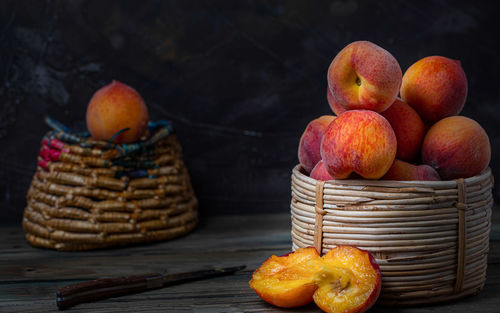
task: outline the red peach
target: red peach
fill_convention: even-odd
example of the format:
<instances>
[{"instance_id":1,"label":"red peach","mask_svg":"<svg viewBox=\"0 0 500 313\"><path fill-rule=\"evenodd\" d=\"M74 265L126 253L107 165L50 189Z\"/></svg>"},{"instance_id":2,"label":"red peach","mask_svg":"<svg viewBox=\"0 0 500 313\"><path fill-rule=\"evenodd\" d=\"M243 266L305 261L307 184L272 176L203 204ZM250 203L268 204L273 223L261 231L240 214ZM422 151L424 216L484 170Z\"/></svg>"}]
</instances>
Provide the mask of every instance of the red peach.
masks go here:
<instances>
[{"instance_id":1,"label":"red peach","mask_svg":"<svg viewBox=\"0 0 500 313\"><path fill-rule=\"evenodd\" d=\"M113 143L128 143L137 141L143 135L147 128L148 120L148 111L143 99L136 90L118 81L113 82L101 88L94 94L87 107L86 119L88 129L93 139L108 141L121 130L128 128L130 129L114 137Z\"/></svg>"},{"instance_id":2,"label":"red peach","mask_svg":"<svg viewBox=\"0 0 500 313\"><path fill-rule=\"evenodd\" d=\"M408 68L403 77L401 89L401 95L402 99L416 110L423 119L431 122L435 122L445 117L456 115L460 113L465 103L468 88L467 83L467 79L459 61L440 56L429 56L418 61Z\"/></svg>"},{"instance_id":3,"label":"red peach","mask_svg":"<svg viewBox=\"0 0 500 313\"><path fill-rule=\"evenodd\" d=\"M321 144L321 157L328 172L334 179L344 179L349 177L353 171L365 178L372 179L377 179L383 176L391 166L395 158L397 147L396 137L392 128L388 121L382 116L375 112L367 110L350 110L337 117L328 127L323 137Z\"/></svg>"},{"instance_id":4,"label":"red peach","mask_svg":"<svg viewBox=\"0 0 500 313\"><path fill-rule=\"evenodd\" d=\"M335 114L337 116L338 116L345 112L347 110L339 104L330 90L328 86L327 87L327 100L329 104L330 107Z\"/></svg>"},{"instance_id":5,"label":"red peach","mask_svg":"<svg viewBox=\"0 0 500 313\"><path fill-rule=\"evenodd\" d=\"M304 132L301 137L298 150L298 158L301 165L304 170L308 173L312 170L315 165L321 160L320 151L320 144L324 133L329 124L335 119L335 116L325 115L311 121L307 126Z\"/></svg>"},{"instance_id":6,"label":"red peach","mask_svg":"<svg viewBox=\"0 0 500 313\"><path fill-rule=\"evenodd\" d=\"M394 101L397 96L401 85L402 73L399 65L395 58L386 50L368 41L357 41L348 45L338 53L332 62L328 70L327 78L329 87L332 93L340 104L347 110L356 109L366 109L381 112L388 108Z\"/></svg>"},{"instance_id":7,"label":"red peach","mask_svg":"<svg viewBox=\"0 0 500 313\"><path fill-rule=\"evenodd\" d=\"M422 148L422 159L424 163L429 165L436 169L443 180L447 180L461 178L466 178L477 175L487 168L491 157L491 149L488 136L482 127L475 121L469 118L461 116L454 116L445 118L433 125L425 136Z\"/></svg>"},{"instance_id":8,"label":"red peach","mask_svg":"<svg viewBox=\"0 0 500 313\"><path fill-rule=\"evenodd\" d=\"M333 180L333 179L326 169L324 165L323 160L320 160L312 170L310 174L310 177L315 179L318 180L324 181Z\"/></svg>"},{"instance_id":9,"label":"red peach","mask_svg":"<svg viewBox=\"0 0 500 313\"><path fill-rule=\"evenodd\" d=\"M418 155L419 157L421 145L425 134L425 126L422 120L416 111L407 104L399 99L396 99L392 105L388 109L381 113L390 123L395 133L397 140L397 149L396 158L406 161L414 161Z\"/></svg>"},{"instance_id":10,"label":"red peach","mask_svg":"<svg viewBox=\"0 0 500 313\"><path fill-rule=\"evenodd\" d=\"M415 165L396 159L393 164L389 170L382 178L384 180L390 180L413 181L440 181L441 179L439 175L435 169L428 165Z\"/></svg>"}]
</instances>

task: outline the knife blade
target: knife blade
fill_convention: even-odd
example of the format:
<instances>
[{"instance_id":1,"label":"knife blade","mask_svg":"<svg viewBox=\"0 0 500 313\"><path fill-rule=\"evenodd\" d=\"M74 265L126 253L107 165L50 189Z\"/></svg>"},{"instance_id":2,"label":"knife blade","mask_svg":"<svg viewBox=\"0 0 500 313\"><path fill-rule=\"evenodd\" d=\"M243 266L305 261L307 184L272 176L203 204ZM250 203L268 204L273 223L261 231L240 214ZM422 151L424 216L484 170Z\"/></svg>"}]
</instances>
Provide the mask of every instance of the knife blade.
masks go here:
<instances>
[{"instance_id":1,"label":"knife blade","mask_svg":"<svg viewBox=\"0 0 500 313\"><path fill-rule=\"evenodd\" d=\"M245 268L245 265L232 267L207 269L195 271L170 274L165 275L158 273L112 278L98 279L70 285L59 288L56 293L56 302L59 309L65 309L80 303L91 302L107 298L146 291L193 281L205 279L232 274Z\"/></svg>"}]
</instances>

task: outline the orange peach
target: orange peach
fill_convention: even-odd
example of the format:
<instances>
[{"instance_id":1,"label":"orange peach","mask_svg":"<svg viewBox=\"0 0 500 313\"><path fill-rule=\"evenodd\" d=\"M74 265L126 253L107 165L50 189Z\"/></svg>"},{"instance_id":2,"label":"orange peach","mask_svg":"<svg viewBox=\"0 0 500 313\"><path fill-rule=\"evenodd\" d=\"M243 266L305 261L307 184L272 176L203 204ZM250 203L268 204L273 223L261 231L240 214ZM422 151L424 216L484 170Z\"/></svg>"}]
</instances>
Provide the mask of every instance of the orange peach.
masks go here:
<instances>
[{"instance_id":1,"label":"orange peach","mask_svg":"<svg viewBox=\"0 0 500 313\"><path fill-rule=\"evenodd\" d=\"M396 99L392 105L388 109L381 113L390 123L395 133L397 140L397 149L396 158L406 161L414 161L419 155L421 146L425 133L425 126L422 120L416 111L407 104L399 99Z\"/></svg>"},{"instance_id":2,"label":"orange peach","mask_svg":"<svg viewBox=\"0 0 500 313\"><path fill-rule=\"evenodd\" d=\"M435 169L428 165L415 165L396 159L393 164L389 170L381 179L388 180L416 181L437 181L441 180L439 175Z\"/></svg>"},{"instance_id":3,"label":"orange peach","mask_svg":"<svg viewBox=\"0 0 500 313\"><path fill-rule=\"evenodd\" d=\"M422 148L422 159L424 163L429 165L436 169L440 175L442 179L446 180L471 177L479 174L486 169L490 161L491 155L491 149L488 136L482 127L475 121L469 118L461 116L446 117L432 126L425 136Z\"/></svg>"},{"instance_id":4,"label":"orange peach","mask_svg":"<svg viewBox=\"0 0 500 313\"><path fill-rule=\"evenodd\" d=\"M460 113L464 105L466 99L468 86L466 76L459 61L440 56L429 56L418 61L408 68L403 77L401 89L401 95L402 99L416 110L423 119L431 122L435 122L445 117L456 115Z\"/></svg>"},{"instance_id":5,"label":"orange peach","mask_svg":"<svg viewBox=\"0 0 500 313\"><path fill-rule=\"evenodd\" d=\"M327 100L329 104L330 107L335 114L337 116L338 116L345 112L347 110L339 104L330 90L328 86L327 87Z\"/></svg>"},{"instance_id":6,"label":"orange peach","mask_svg":"<svg viewBox=\"0 0 500 313\"><path fill-rule=\"evenodd\" d=\"M137 141L143 135L147 128L148 120L148 111L144 101L137 91L130 87L117 81L114 81L100 89L94 94L87 107L86 119L88 129L93 139L109 141L115 135L112 142L119 143L129 143ZM128 128L129 129L117 135L118 132Z\"/></svg>"},{"instance_id":7,"label":"orange peach","mask_svg":"<svg viewBox=\"0 0 500 313\"><path fill-rule=\"evenodd\" d=\"M249 283L251 288L254 289L260 298L269 303L279 307L290 308L305 305L313 301L313 295L317 288L314 282L314 274L319 270L321 257L313 247L299 249L292 253L279 257L274 255L269 258L253 273L251 281Z\"/></svg>"},{"instance_id":8,"label":"orange peach","mask_svg":"<svg viewBox=\"0 0 500 313\"><path fill-rule=\"evenodd\" d=\"M345 110L358 109L366 109L381 112L388 108L394 101L397 96L401 85L402 77L402 73L399 65L395 58L387 51L380 47L368 41L357 41L350 44L340 51L333 60L328 70L327 78L329 87L332 93L340 104Z\"/></svg>"},{"instance_id":9,"label":"orange peach","mask_svg":"<svg viewBox=\"0 0 500 313\"><path fill-rule=\"evenodd\" d=\"M344 113L331 122L324 135L321 144L321 157L328 172L334 179L344 179L349 177L352 171L367 179L377 179L383 176L390 168L395 158L397 147L397 142L396 137L392 128L388 121L382 116L374 111L364 110L351 110Z\"/></svg>"},{"instance_id":10,"label":"orange peach","mask_svg":"<svg viewBox=\"0 0 500 313\"><path fill-rule=\"evenodd\" d=\"M321 160L320 151L320 144L324 133L329 124L335 119L335 116L325 115L311 121L307 126L305 130L300 139L298 151L298 158L301 165L304 170L308 173L312 170L315 165Z\"/></svg>"},{"instance_id":11,"label":"orange peach","mask_svg":"<svg viewBox=\"0 0 500 313\"><path fill-rule=\"evenodd\" d=\"M333 177L329 174L324 165L323 160L320 160L312 170L310 174L310 177L315 179L318 180L324 181L333 180Z\"/></svg>"},{"instance_id":12,"label":"orange peach","mask_svg":"<svg viewBox=\"0 0 500 313\"><path fill-rule=\"evenodd\" d=\"M331 313L343 312L344 313L360 313L369 310L377 300L381 290L381 272L373 256L367 251L362 250L349 246L338 246L329 251L326 255L322 257L323 265L321 271L317 272L315 278L318 288L313 296L314 301L324 312Z\"/></svg>"}]
</instances>

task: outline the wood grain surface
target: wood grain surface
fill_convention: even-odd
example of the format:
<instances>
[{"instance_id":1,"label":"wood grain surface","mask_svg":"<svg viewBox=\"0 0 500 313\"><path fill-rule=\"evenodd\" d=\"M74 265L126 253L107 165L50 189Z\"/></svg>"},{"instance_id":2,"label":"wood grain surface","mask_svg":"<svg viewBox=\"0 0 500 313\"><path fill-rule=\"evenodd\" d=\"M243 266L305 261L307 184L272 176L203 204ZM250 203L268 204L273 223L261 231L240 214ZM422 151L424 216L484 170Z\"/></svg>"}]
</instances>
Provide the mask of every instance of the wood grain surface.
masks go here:
<instances>
[{"instance_id":1,"label":"wood grain surface","mask_svg":"<svg viewBox=\"0 0 500 313\"><path fill-rule=\"evenodd\" d=\"M271 254L281 255L291 250L290 214L269 214L265 215L222 216L205 219L192 234L170 242L119 249L71 253L66 253L33 248L24 240L22 230L14 226L0 228L0 312L56 312L55 291L65 285L90 279L139 274L150 272L178 272L214 266L229 266L246 264L248 268L234 275L180 285L76 306L69 312L278 312L321 312L313 305L294 310L280 310L262 301L248 286L251 274ZM479 295L440 305L415 308L392 308L376 307L369 312L419 313L442 312L468 313L475 312L498 312L500 303L500 241L492 241L489 257L488 277L485 288ZM494 225L499 225L500 220L495 214Z\"/></svg>"}]
</instances>

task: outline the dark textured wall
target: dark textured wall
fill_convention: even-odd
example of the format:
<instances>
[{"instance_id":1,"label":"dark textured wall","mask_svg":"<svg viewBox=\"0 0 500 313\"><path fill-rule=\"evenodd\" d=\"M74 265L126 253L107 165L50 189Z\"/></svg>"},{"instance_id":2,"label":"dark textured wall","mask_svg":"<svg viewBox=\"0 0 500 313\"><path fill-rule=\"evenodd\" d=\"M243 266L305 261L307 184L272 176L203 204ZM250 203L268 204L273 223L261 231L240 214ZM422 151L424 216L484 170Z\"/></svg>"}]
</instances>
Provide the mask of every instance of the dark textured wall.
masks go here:
<instances>
[{"instance_id":1,"label":"dark textured wall","mask_svg":"<svg viewBox=\"0 0 500 313\"><path fill-rule=\"evenodd\" d=\"M463 114L480 122L489 134L493 150L492 169L500 178L500 114L498 8L486 2L441 0L437 1L248 1L77 1L1 1L0 19L0 222L19 222L25 202L24 197L34 170L41 136L47 130L42 117L48 114L76 129L85 129L84 117L87 103L95 90L116 78L136 88L146 99L152 119L170 119L175 123L203 214L254 212L286 212L289 206L291 169L297 162L296 151L299 137L309 120L330 112L325 98L326 70L334 55L349 42L362 39L372 41L387 49L398 59L403 70L421 57L438 54L461 60L469 81L469 94ZM495 188L496 201L500 200L500 188Z\"/></svg>"}]
</instances>

